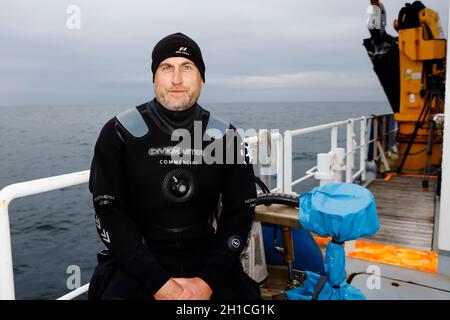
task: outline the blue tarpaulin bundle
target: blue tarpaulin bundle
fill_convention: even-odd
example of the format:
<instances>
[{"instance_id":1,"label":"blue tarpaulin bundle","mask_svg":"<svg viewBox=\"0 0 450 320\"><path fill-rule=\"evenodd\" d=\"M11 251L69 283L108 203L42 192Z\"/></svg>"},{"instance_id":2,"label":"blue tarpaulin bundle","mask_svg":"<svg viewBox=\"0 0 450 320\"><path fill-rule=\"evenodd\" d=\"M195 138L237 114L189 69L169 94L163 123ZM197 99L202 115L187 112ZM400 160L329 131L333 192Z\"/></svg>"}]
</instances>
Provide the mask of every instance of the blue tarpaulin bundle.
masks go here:
<instances>
[{"instance_id":1,"label":"blue tarpaulin bundle","mask_svg":"<svg viewBox=\"0 0 450 320\"><path fill-rule=\"evenodd\" d=\"M314 188L311 192L300 195L299 218L302 227L323 237L331 237L332 239L327 246L325 256L325 276L312 272L306 272L307 278L302 287L289 290L285 294L289 300L308 300L312 299L327 300L360 300L365 298L361 291L345 282L346 276L344 242L375 234L380 227L376 211L375 201L371 192L365 188L356 184L340 183L334 183Z\"/></svg>"}]
</instances>

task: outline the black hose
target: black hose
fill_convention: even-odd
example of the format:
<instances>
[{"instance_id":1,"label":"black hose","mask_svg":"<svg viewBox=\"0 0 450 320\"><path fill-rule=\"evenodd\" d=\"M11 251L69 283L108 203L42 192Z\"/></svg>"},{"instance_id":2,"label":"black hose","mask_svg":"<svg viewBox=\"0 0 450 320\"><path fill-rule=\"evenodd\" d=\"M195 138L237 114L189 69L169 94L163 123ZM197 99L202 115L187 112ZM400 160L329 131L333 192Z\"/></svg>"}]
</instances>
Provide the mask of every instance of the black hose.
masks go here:
<instances>
[{"instance_id":1,"label":"black hose","mask_svg":"<svg viewBox=\"0 0 450 320\"><path fill-rule=\"evenodd\" d=\"M404 165L409 154L415 139L418 133L418 131L422 126L430 110L430 106L432 102L433 97L430 95L428 95L421 110L421 112L418 118L416 123L412 134L409 141L405 152L401 161L400 166L396 169L397 173L401 173Z\"/></svg>"},{"instance_id":2,"label":"black hose","mask_svg":"<svg viewBox=\"0 0 450 320\"><path fill-rule=\"evenodd\" d=\"M260 178L255 176L255 181L256 183L260 188L263 192L264 193L270 193L270 190Z\"/></svg>"},{"instance_id":3,"label":"black hose","mask_svg":"<svg viewBox=\"0 0 450 320\"><path fill-rule=\"evenodd\" d=\"M298 208L299 206L299 197L294 195L275 193L265 193L263 194L259 194L256 199L256 205L261 205L280 204Z\"/></svg>"}]
</instances>

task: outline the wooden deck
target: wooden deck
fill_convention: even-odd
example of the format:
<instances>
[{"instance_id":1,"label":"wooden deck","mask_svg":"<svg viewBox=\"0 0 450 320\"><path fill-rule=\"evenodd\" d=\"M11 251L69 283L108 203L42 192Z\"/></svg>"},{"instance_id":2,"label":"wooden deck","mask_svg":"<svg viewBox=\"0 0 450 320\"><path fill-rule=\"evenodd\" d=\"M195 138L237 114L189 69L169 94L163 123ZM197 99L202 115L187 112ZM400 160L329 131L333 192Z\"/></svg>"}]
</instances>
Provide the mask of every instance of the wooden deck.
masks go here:
<instances>
[{"instance_id":1,"label":"wooden deck","mask_svg":"<svg viewBox=\"0 0 450 320\"><path fill-rule=\"evenodd\" d=\"M422 190L422 178L403 176L393 176L389 182L382 179L378 179L372 182L368 187L374 194L381 227L375 236L365 239L365 240L419 249L428 250L432 250L432 243L435 215L435 201L436 179L430 179L430 188L428 192Z\"/></svg>"}]
</instances>

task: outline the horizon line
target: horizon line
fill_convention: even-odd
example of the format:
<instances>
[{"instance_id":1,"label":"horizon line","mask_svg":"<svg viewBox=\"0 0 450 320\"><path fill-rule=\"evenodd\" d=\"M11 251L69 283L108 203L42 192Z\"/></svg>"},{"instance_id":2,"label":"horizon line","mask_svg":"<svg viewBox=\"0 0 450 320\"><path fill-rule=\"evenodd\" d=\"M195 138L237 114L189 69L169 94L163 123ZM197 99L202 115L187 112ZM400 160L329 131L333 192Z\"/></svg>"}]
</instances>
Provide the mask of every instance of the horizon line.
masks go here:
<instances>
[{"instance_id":1,"label":"horizon line","mask_svg":"<svg viewBox=\"0 0 450 320\"><path fill-rule=\"evenodd\" d=\"M219 103L228 104L265 104L288 103L334 103L332 102L339 103L390 103L386 100L332 100L298 100L296 101L225 101L207 101L199 103L200 105L215 104L221 104ZM110 104L91 104L85 103L87 104L20 104L12 105L0 104L0 108L13 107L119 107L128 104L116 104L118 103ZM145 102L140 103L138 102L133 105L128 106L137 106Z\"/></svg>"}]
</instances>

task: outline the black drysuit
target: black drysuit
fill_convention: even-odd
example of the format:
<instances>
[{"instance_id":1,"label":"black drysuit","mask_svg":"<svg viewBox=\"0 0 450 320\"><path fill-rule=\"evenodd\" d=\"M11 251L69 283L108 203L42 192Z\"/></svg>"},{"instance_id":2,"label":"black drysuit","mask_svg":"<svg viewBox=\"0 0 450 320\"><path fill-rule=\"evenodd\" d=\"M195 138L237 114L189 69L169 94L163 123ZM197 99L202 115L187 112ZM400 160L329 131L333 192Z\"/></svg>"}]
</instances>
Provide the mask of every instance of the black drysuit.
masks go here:
<instances>
[{"instance_id":1,"label":"black drysuit","mask_svg":"<svg viewBox=\"0 0 450 320\"><path fill-rule=\"evenodd\" d=\"M93 197L97 231L108 250L98 254L99 263L92 278L89 293L89 299L150 299L170 277L200 277L213 289L212 299L259 299L258 285L244 273L239 256L246 242L252 223L256 193L252 165L248 164L245 146L239 135L235 134L231 125L219 120L197 104L186 110L179 112L167 110L154 99L131 110L135 112L134 121L124 121L118 116L107 122L103 128L96 143L89 184ZM172 141L172 132L180 128L191 134L192 140ZM227 131L222 134L205 134L218 123L227 127ZM222 157L215 163L204 161L207 154L218 155L222 152ZM214 215L220 198L222 206L219 219L214 223ZM197 140L194 136L195 128L200 128L202 134L210 138ZM208 147L212 142L219 143L213 151L207 153ZM142 122L136 126L137 119Z\"/></svg>"}]
</instances>

